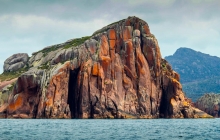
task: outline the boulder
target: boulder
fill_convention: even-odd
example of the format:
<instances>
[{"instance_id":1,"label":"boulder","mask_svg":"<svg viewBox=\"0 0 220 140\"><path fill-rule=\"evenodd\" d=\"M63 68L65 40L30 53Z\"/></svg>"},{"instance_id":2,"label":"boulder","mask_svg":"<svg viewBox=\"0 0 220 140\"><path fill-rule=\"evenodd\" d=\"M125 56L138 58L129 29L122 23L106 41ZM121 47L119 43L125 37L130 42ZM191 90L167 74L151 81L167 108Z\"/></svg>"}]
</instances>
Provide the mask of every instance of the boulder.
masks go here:
<instances>
[{"instance_id":1,"label":"boulder","mask_svg":"<svg viewBox=\"0 0 220 140\"><path fill-rule=\"evenodd\" d=\"M28 62L28 58L29 60L28 54L24 53L17 53L19 54L15 54L11 56L7 59L5 60L4 65L4 72L13 72L18 70L24 67Z\"/></svg>"}]
</instances>

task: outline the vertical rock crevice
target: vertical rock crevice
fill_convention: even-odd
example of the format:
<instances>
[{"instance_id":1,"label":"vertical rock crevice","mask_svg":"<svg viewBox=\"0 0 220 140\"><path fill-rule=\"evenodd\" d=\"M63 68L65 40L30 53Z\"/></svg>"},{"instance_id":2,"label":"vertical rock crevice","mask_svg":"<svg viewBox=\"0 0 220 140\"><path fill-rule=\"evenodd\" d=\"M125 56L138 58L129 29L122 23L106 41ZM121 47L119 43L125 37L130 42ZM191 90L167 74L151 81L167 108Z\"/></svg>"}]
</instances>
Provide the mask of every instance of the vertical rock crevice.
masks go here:
<instances>
[{"instance_id":1,"label":"vertical rock crevice","mask_svg":"<svg viewBox=\"0 0 220 140\"><path fill-rule=\"evenodd\" d=\"M79 118L79 115L80 111L79 113L80 105L82 103L78 103L80 102L79 99L80 99L79 96L78 85L77 80L78 82L78 76L80 69L81 68L76 68L78 69L70 70L69 80L68 91L68 102L71 113L71 118Z\"/></svg>"}]
</instances>

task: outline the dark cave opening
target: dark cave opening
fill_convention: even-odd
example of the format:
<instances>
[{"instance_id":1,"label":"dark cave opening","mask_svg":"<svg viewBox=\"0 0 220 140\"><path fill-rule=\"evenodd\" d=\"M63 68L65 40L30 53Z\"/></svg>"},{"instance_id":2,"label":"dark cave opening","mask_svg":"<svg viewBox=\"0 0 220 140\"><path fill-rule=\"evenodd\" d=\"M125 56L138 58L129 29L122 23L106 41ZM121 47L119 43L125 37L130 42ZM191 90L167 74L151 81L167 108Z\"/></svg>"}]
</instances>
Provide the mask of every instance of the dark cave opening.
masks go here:
<instances>
[{"instance_id":1,"label":"dark cave opening","mask_svg":"<svg viewBox=\"0 0 220 140\"><path fill-rule=\"evenodd\" d=\"M70 70L69 80L68 91L68 102L71 113L71 118L79 118L80 116L79 117L80 111L80 98L79 94L78 85L77 80L78 82L78 76L80 69L81 68L76 68L78 69Z\"/></svg>"},{"instance_id":2,"label":"dark cave opening","mask_svg":"<svg viewBox=\"0 0 220 140\"><path fill-rule=\"evenodd\" d=\"M167 116L167 112L166 111L167 109L166 96L164 92L164 89L162 89L162 95L160 104L159 111L160 116L158 117L162 118L166 118Z\"/></svg>"},{"instance_id":3,"label":"dark cave opening","mask_svg":"<svg viewBox=\"0 0 220 140\"><path fill-rule=\"evenodd\" d=\"M171 116L173 113L173 108L171 104L170 106L170 102L171 96L170 98L169 92L170 90L169 89L173 87L169 87L168 85L168 90L164 90L164 87L162 90L162 94L159 110L159 117L162 118L167 118L171 117Z\"/></svg>"}]
</instances>

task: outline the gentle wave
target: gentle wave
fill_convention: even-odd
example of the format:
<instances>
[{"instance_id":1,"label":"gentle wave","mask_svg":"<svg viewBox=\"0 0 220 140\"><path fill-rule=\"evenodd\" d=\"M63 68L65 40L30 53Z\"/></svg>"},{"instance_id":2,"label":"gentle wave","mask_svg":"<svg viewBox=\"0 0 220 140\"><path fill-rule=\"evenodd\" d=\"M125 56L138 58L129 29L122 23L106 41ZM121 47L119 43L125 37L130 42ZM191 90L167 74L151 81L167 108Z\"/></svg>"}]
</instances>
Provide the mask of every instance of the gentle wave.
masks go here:
<instances>
[{"instance_id":1,"label":"gentle wave","mask_svg":"<svg viewBox=\"0 0 220 140\"><path fill-rule=\"evenodd\" d=\"M18 119L0 119L0 139L22 139L37 140L41 139L48 140L59 139L63 140L76 139L88 140L93 139L114 139L118 140L137 139L159 139L163 140L180 139L194 139L198 140L209 139L220 139L220 119L153 119L145 120L147 119L124 120L81 120L76 119L70 120L57 120L47 119L49 120L37 119L24 120Z\"/></svg>"}]
</instances>

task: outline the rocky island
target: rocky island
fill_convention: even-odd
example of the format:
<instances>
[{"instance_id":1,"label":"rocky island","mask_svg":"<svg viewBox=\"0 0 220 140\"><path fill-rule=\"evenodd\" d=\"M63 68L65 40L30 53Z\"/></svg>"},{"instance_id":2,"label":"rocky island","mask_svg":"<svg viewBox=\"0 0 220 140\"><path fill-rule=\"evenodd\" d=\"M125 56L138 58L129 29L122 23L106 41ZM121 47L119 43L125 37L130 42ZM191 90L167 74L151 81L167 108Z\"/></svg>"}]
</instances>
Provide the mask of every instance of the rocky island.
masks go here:
<instances>
[{"instance_id":1,"label":"rocky island","mask_svg":"<svg viewBox=\"0 0 220 140\"><path fill-rule=\"evenodd\" d=\"M195 106L205 112L217 118L218 117L220 117L220 94L208 93L209 94L205 94L198 99L195 103Z\"/></svg>"},{"instance_id":2,"label":"rocky island","mask_svg":"<svg viewBox=\"0 0 220 140\"><path fill-rule=\"evenodd\" d=\"M144 21L136 17L130 17L111 24L95 32L90 36L69 40L67 42L47 47L37 52L33 53L31 57L26 54L16 54L7 59L4 64L4 71L0 76L1 81L0 86L0 117L3 118L101 118L206 118L211 116L192 106L188 99L183 93L179 74L173 71L171 67L166 60L162 59L159 46L156 38L150 31L148 24Z\"/></svg>"}]
</instances>

